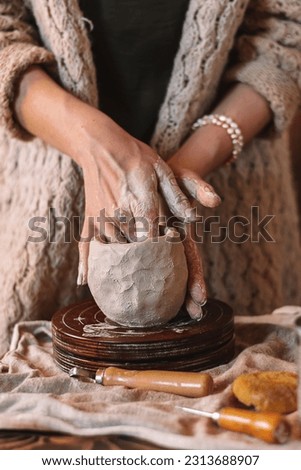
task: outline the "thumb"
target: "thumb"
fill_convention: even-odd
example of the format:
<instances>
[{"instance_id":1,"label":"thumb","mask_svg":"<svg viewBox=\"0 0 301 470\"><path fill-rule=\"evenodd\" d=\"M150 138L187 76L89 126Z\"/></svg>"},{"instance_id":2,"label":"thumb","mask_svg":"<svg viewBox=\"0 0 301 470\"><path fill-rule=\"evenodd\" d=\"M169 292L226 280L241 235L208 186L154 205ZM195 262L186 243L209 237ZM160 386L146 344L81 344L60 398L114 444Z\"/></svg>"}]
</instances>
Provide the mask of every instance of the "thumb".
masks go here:
<instances>
[{"instance_id":1,"label":"thumb","mask_svg":"<svg viewBox=\"0 0 301 470\"><path fill-rule=\"evenodd\" d=\"M90 242L94 235L94 227L91 222L91 218L85 215L84 223L81 234L80 240L78 245L79 255L78 274L77 281L77 285L79 286L87 284L88 272L88 260L89 254Z\"/></svg>"},{"instance_id":2,"label":"thumb","mask_svg":"<svg viewBox=\"0 0 301 470\"><path fill-rule=\"evenodd\" d=\"M195 173L186 171L176 177L179 185L183 190L187 194L197 200L201 204L206 207L212 208L216 207L221 204L221 199L213 187Z\"/></svg>"},{"instance_id":3,"label":"thumb","mask_svg":"<svg viewBox=\"0 0 301 470\"><path fill-rule=\"evenodd\" d=\"M89 245L90 243L87 241L80 241L79 244L79 263L78 268L77 285L79 286L87 284L88 270Z\"/></svg>"}]
</instances>

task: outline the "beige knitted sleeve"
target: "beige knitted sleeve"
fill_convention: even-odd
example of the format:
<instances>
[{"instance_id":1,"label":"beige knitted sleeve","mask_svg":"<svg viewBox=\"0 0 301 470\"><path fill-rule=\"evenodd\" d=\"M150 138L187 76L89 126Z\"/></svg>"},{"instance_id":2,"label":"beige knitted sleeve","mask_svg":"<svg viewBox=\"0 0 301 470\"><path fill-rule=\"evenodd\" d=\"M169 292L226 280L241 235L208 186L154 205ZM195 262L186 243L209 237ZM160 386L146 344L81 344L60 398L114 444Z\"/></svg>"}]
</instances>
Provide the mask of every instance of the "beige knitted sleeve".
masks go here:
<instances>
[{"instance_id":1,"label":"beige knitted sleeve","mask_svg":"<svg viewBox=\"0 0 301 470\"><path fill-rule=\"evenodd\" d=\"M268 100L274 115L274 122L276 130L281 131L289 125L300 103L301 95L301 0L251 0L242 25L237 36L233 51L231 66L226 72L226 80L243 82L251 86Z\"/></svg>"},{"instance_id":2,"label":"beige knitted sleeve","mask_svg":"<svg viewBox=\"0 0 301 470\"><path fill-rule=\"evenodd\" d=\"M19 125L14 116L13 105L18 81L22 73L30 66L36 64L43 64L54 65L54 56L46 49L39 46L38 37L37 33L31 23L31 19L29 11L25 8L23 0L0 0L0 125L5 127L10 133L13 136L23 140L30 140L32 137Z\"/></svg>"}]
</instances>

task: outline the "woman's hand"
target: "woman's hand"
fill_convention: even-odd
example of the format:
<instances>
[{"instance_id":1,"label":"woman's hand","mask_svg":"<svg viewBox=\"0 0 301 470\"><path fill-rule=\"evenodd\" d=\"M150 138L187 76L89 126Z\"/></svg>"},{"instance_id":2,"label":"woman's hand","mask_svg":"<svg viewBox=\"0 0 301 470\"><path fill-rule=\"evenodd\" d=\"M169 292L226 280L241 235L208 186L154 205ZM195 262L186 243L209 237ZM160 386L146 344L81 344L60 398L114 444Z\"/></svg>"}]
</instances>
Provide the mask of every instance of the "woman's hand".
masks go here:
<instances>
[{"instance_id":1,"label":"woman's hand","mask_svg":"<svg viewBox=\"0 0 301 470\"><path fill-rule=\"evenodd\" d=\"M226 163L230 159L233 149L231 139L222 127L208 125L197 130L190 136L179 150L169 159L168 164L174 173L179 185L187 195L198 201L201 205L212 208L218 206L221 202L214 189L203 180L204 177L220 166ZM240 84L235 84L211 113L229 115L239 126L242 132L246 144L265 127L271 121L271 110L267 101L248 85ZM195 241L195 224L188 224L186 238L184 243L189 271L189 282L186 306L191 316L196 318L201 316L201 306L206 300L206 290L200 254L200 250Z\"/></svg>"},{"instance_id":2,"label":"woman's hand","mask_svg":"<svg viewBox=\"0 0 301 470\"><path fill-rule=\"evenodd\" d=\"M176 178L179 185L188 196L204 206L213 208L218 206L222 201L215 191L213 187L206 182L201 176L204 171L201 162L212 161L217 148L217 143L218 135L215 136L214 145L209 146L210 132L206 134L204 129L200 129L194 133L168 162ZM207 293L203 270L200 248L197 244L196 223L190 223L185 225L185 233L183 239L189 275L186 302L186 307L188 312L191 317L196 319L201 317L202 313L202 306L206 303L207 297ZM227 152L227 145L225 145L225 152ZM211 150L212 155L208 154Z\"/></svg>"},{"instance_id":3,"label":"woman's hand","mask_svg":"<svg viewBox=\"0 0 301 470\"><path fill-rule=\"evenodd\" d=\"M85 221L79 246L80 258L78 285L87 283L89 241L96 235L106 242L130 242L136 240L136 221L142 224L145 236L152 238L158 236L159 224L159 192L163 197L169 209L173 215L186 221L193 220L193 209L188 199L180 189L170 168L149 146L132 137L107 116L93 109L93 118L87 117L88 125L85 127L87 146L83 153L78 154L77 158L83 170L85 186Z\"/></svg>"}]
</instances>

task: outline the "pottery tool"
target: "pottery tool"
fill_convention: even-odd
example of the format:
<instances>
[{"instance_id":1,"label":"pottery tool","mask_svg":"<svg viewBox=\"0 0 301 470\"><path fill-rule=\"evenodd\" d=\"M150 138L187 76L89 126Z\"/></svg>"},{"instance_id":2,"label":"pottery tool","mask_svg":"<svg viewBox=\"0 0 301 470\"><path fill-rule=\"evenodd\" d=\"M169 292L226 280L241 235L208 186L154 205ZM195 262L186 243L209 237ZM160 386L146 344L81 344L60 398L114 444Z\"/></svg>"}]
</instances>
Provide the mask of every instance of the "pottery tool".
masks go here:
<instances>
[{"instance_id":1,"label":"pottery tool","mask_svg":"<svg viewBox=\"0 0 301 470\"><path fill-rule=\"evenodd\" d=\"M107 386L121 385L129 388L133 388L171 393L193 398L200 398L213 392L213 380L210 374L206 373L186 372L180 372L157 370L138 371L132 370L127 370L113 367L101 368L92 373L86 370L75 367L69 370L69 376L77 379Z\"/></svg>"},{"instance_id":2,"label":"pottery tool","mask_svg":"<svg viewBox=\"0 0 301 470\"><path fill-rule=\"evenodd\" d=\"M203 308L203 316L200 321L192 320L184 308L179 313L176 318L163 325L154 327L132 328L121 326L107 319L93 300L86 301L77 303L64 308L55 313L52 319L52 331L54 360L61 369L68 373L71 368L78 367L95 373L99 368L113 367L134 370L202 371L230 361L234 354L234 329L233 310L226 304L217 300L209 299L207 303Z\"/></svg>"},{"instance_id":3,"label":"pottery tool","mask_svg":"<svg viewBox=\"0 0 301 470\"><path fill-rule=\"evenodd\" d=\"M291 429L288 422L283 417L281 414L274 412L259 412L243 409L227 407L223 408L217 412L212 412L202 411L197 409L180 406L176 406L176 409L198 416L209 418L216 422L221 428L241 433L244 433L269 443L275 443L284 444L289 438L291 433Z\"/></svg>"}]
</instances>

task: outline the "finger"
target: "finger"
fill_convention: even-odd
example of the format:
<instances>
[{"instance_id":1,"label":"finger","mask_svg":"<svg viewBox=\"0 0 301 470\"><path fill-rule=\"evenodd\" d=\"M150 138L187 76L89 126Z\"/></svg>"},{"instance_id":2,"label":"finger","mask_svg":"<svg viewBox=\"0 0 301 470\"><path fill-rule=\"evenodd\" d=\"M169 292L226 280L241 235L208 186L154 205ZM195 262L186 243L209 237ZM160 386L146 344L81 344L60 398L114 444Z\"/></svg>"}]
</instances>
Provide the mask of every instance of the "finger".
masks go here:
<instances>
[{"instance_id":1,"label":"finger","mask_svg":"<svg viewBox=\"0 0 301 470\"><path fill-rule=\"evenodd\" d=\"M84 221L83 230L82 228L81 236L78 247L79 251L79 260L77 281L77 285L79 286L87 284L88 270L88 262L90 242L94 235L93 225L92 221L90 217L85 217Z\"/></svg>"},{"instance_id":2,"label":"finger","mask_svg":"<svg viewBox=\"0 0 301 470\"><path fill-rule=\"evenodd\" d=\"M104 178L100 185L96 205L94 204L91 212L96 213L98 209L98 215L95 221L96 233L105 237L107 243L127 243L126 237L122 232L120 228L124 215L126 218L130 215L121 209L122 205L116 203L115 195L113 189ZM98 204L99 209L96 208Z\"/></svg>"},{"instance_id":3,"label":"finger","mask_svg":"<svg viewBox=\"0 0 301 470\"><path fill-rule=\"evenodd\" d=\"M120 230L116 223L117 222L109 221L105 223L105 229L104 233L105 239L107 243L127 243L127 239L126 238Z\"/></svg>"},{"instance_id":4,"label":"finger","mask_svg":"<svg viewBox=\"0 0 301 470\"><path fill-rule=\"evenodd\" d=\"M189 175L181 176L177 177L179 184L187 194L191 196L204 206L212 208L216 207L221 204L221 199L216 192L213 187L197 175L193 173Z\"/></svg>"},{"instance_id":5,"label":"finger","mask_svg":"<svg viewBox=\"0 0 301 470\"><path fill-rule=\"evenodd\" d=\"M165 226L167 226L167 222L169 218L174 218L173 214L170 211L165 200L160 193L158 193L159 203L159 224Z\"/></svg>"},{"instance_id":6,"label":"finger","mask_svg":"<svg viewBox=\"0 0 301 470\"><path fill-rule=\"evenodd\" d=\"M91 218L94 225L94 232L96 237L98 235L103 237L106 243L127 243L127 240L125 236L122 232L120 228L122 221L120 213L116 208L114 215L110 215L104 208L99 211L99 215L97 217Z\"/></svg>"},{"instance_id":7,"label":"finger","mask_svg":"<svg viewBox=\"0 0 301 470\"><path fill-rule=\"evenodd\" d=\"M159 217L158 213L157 208L149 207L145 204L144 205L142 200L141 204L135 206L133 210L134 220L133 226L131 228L131 233L134 234L134 241L141 241L147 239L153 239L158 237L159 233Z\"/></svg>"},{"instance_id":8,"label":"finger","mask_svg":"<svg viewBox=\"0 0 301 470\"><path fill-rule=\"evenodd\" d=\"M155 173L146 179L136 180L135 188L132 184L133 191L129 196L128 200L134 219L134 230L137 241L148 238L157 238L159 231L159 197L157 189L157 179Z\"/></svg>"},{"instance_id":9,"label":"finger","mask_svg":"<svg viewBox=\"0 0 301 470\"><path fill-rule=\"evenodd\" d=\"M127 242L132 242L135 236L135 220L133 214L129 210L125 209L118 209L114 211L114 221L115 225L118 229L123 237L125 238Z\"/></svg>"},{"instance_id":10,"label":"finger","mask_svg":"<svg viewBox=\"0 0 301 470\"><path fill-rule=\"evenodd\" d=\"M88 270L88 264L89 248L90 242L79 242L79 263L78 268L77 285L79 286L87 284Z\"/></svg>"},{"instance_id":11,"label":"finger","mask_svg":"<svg viewBox=\"0 0 301 470\"><path fill-rule=\"evenodd\" d=\"M165 199L170 210L175 216L181 219L185 219L186 222L191 222L196 220L195 209L191 205L188 199L179 187L175 177L172 171L164 161L160 159L154 164L154 168L157 176L160 189L162 194Z\"/></svg>"},{"instance_id":12,"label":"finger","mask_svg":"<svg viewBox=\"0 0 301 470\"><path fill-rule=\"evenodd\" d=\"M188 294L194 303L200 308L199 311L201 315L201 307L206 303L207 299L207 292L204 277L203 267L199 247L196 241L196 229L195 224L188 224L186 227L186 231L185 238L183 241L187 263L188 269L188 287L187 285ZM196 310L194 307L194 311Z\"/></svg>"},{"instance_id":13,"label":"finger","mask_svg":"<svg viewBox=\"0 0 301 470\"><path fill-rule=\"evenodd\" d=\"M185 303L186 309L189 315L192 319L199 320L203 317L203 311L201 306L195 303L191 296L188 294L186 298Z\"/></svg>"}]
</instances>

